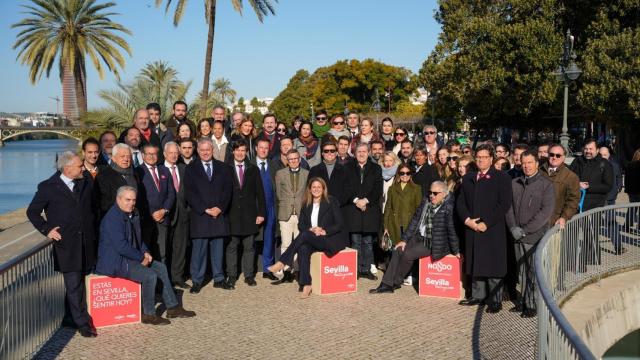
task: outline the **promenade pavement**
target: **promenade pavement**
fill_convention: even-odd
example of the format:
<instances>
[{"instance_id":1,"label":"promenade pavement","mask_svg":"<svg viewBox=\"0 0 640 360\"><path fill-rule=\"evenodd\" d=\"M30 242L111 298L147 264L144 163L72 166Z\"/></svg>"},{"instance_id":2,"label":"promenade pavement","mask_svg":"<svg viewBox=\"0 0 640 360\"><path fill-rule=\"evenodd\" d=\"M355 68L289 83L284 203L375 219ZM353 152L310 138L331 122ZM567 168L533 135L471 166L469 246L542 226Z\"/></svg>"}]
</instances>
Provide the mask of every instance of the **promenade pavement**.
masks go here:
<instances>
[{"instance_id":1,"label":"promenade pavement","mask_svg":"<svg viewBox=\"0 0 640 360\"><path fill-rule=\"evenodd\" d=\"M536 319L521 319L518 315L505 311L513 305L505 301L505 310L497 314L486 314L483 307L460 307L455 300L419 297L413 288L405 286L394 294L370 295L368 291L379 283L363 279L359 280L357 293L327 296L313 295L307 300L298 299L297 284L272 285L258 276L258 286L252 288L239 281L234 291L214 289L210 283L198 294L180 294L186 309L197 311L196 318L172 320L172 324L165 326L154 326L139 324L99 329L99 337L92 339L83 338L70 329L61 328L37 355L36 359L134 359L245 359L249 358L270 359L294 358L299 359L472 359L523 359L534 358Z\"/></svg>"}]
</instances>

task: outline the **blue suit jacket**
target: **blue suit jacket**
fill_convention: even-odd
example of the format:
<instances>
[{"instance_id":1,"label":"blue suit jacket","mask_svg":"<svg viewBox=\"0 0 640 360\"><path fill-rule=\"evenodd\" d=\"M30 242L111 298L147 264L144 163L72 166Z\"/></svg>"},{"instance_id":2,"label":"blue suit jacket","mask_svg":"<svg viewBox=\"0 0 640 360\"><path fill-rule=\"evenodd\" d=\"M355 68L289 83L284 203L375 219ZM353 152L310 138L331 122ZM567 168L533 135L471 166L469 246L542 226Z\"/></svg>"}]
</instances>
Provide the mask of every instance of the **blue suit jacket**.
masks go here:
<instances>
[{"instance_id":1,"label":"blue suit jacket","mask_svg":"<svg viewBox=\"0 0 640 360\"><path fill-rule=\"evenodd\" d=\"M211 180L208 179L203 165L201 160L195 160L186 167L183 181L186 191L186 201L190 208L190 238L215 238L229 236L228 212L233 190L232 183L232 176L231 169L228 165L216 160L212 160L212 176ZM217 206L222 212L217 218L213 218L204 211Z\"/></svg>"},{"instance_id":2,"label":"blue suit jacket","mask_svg":"<svg viewBox=\"0 0 640 360\"><path fill-rule=\"evenodd\" d=\"M144 258L144 253L150 251L142 240L140 221L138 214L134 212L132 217L120 210L117 204L114 204L105 215L101 222L98 251L98 258L96 268L96 273L104 275L120 277L128 277L129 273L129 261L141 262ZM134 247L133 243L137 244L138 248Z\"/></svg>"},{"instance_id":3,"label":"blue suit jacket","mask_svg":"<svg viewBox=\"0 0 640 360\"><path fill-rule=\"evenodd\" d=\"M155 222L152 218L151 214L156 211L162 209L171 210L175 202L176 195L170 171L163 165L157 165L157 169L160 186L159 191L156 186L152 174L146 165L142 164L136 168L138 183L139 181L137 206L140 210L142 219L145 221ZM167 214L161 223L168 225L170 220L169 214Z\"/></svg>"}]
</instances>

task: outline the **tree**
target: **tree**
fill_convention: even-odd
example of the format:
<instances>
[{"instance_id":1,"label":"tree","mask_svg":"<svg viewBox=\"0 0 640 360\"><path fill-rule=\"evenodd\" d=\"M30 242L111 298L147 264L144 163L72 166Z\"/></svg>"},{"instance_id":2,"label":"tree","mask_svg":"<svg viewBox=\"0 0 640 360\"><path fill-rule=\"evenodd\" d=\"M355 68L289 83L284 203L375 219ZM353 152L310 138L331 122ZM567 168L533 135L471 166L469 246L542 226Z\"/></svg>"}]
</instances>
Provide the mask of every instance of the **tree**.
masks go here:
<instances>
[{"instance_id":1,"label":"tree","mask_svg":"<svg viewBox=\"0 0 640 360\"><path fill-rule=\"evenodd\" d=\"M287 86L274 100L270 108L280 119L289 122L296 115L309 116L311 103L316 109L323 108L332 114L343 113L346 104L351 111L362 112L369 112L377 94L381 101L381 109L394 111L398 103L409 98L416 88L415 76L407 69L389 65L369 59L363 61L353 60L339 61L331 66L318 68L311 76L304 70L299 70L290 80ZM389 92L390 97L384 97L385 92Z\"/></svg>"},{"instance_id":2,"label":"tree","mask_svg":"<svg viewBox=\"0 0 640 360\"><path fill-rule=\"evenodd\" d=\"M107 107L89 112L80 119L87 125L98 126L107 129L121 129L131 124L133 115L137 109L144 108L147 104L154 102L160 105L162 116L166 117L171 113L173 102L184 99L192 81L185 82L178 79L178 72L165 62L155 61L146 65L140 72L133 83L129 84L116 83L116 89L98 91L98 96L107 103Z\"/></svg>"},{"instance_id":3,"label":"tree","mask_svg":"<svg viewBox=\"0 0 640 360\"><path fill-rule=\"evenodd\" d=\"M125 61L119 49L131 54L128 43L116 33L132 34L129 30L117 23L112 22L110 17L117 14L109 11L116 3L96 4L96 0L31 0L31 5L23 5L30 17L12 25L12 28L21 28L12 49L20 48L17 58L30 67L29 75L31 83L35 84L44 74L48 77L56 59L58 59L59 72L63 88L63 111L66 116L74 120L87 111L86 58L88 56L102 80L105 67L119 79L118 67L124 68Z\"/></svg>"},{"instance_id":4,"label":"tree","mask_svg":"<svg viewBox=\"0 0 640 360\"><path fill-rule=\"evenodd\" d=\"M216 95L217 97L221 99L221 104L226 107L227 105L227 99L231 103L235 102L235 98L237 93L231 86L231 81L225 78L220 78L215 80L212 86L212 93Z\"/></svg>"},{"instance_id":5,"label":"tree","mask_svg":"<svg viewBox=\"0 0 640 360\"><path fill-rule=\"evenodd\" d=\"M216 0L204 0L205 14L205 20L208 25L208 32L206 48L206 54L204 68L203 88L200 94L202 104L208 104L209 87L208 89L213 53L213 45L215 29L216 15ZM253 9L259 21L262 23L265 15L275 15L275 11L271 0L249 0L249 3ZM183 16L187 0L175 0L176 4L173 21L174 26L178 26ZM241 14L243 9L243 0L231 0L234 9ZM171 4L174 0L166 0L165 12L168 12ZM206 107L201 107L200 117L206 117ZM164 0L156 0L156 6L160 6Z\"/></svg>"},{"instance_id":6,"label":"tree","mask_svg":"<svg viewBox=\"0 0 640 360\"><path fill-rule=\"evenodd\" d=\"M244 97L240 97L235 107L234 106L234 111L246 112L246 106Z\"/></svg>"}]
</instances>

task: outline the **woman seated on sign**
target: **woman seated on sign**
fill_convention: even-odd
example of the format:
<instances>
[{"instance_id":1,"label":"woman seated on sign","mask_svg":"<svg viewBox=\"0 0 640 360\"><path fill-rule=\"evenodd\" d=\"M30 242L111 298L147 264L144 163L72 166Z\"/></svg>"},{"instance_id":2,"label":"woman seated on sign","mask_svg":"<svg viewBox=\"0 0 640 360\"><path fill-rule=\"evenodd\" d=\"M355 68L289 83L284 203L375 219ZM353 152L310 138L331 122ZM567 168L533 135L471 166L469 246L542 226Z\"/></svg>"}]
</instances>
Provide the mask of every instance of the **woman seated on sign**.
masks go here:
<instances>
[{"instance_id":1,"label":"woman seated on sign","mask_svg":"<svg viewBox=\"0 0 640 360\"><path fill-rule=\"evenodd\" d=\"M415 212L405 232L400 236L400 240L395 246L390 262L379 287L370 290L370 293L392 293L401 286L406 275L410 270L414 261L423 257L431 256L434 262L450 254L459 257L459 242L454 225L454 206L455 202L444 182L435 180L431 185L430 190Z\"/></svg>"},{"instance_id":2,"label":"woman seated on sign","mask_svg":"<svg viewBox=\"0 0 640 360\"><path fill-rule=\"evenodd\" d=\"M348 236L342 231L343 225L342 214L337 199L328 196L327 186L323 179L316 177L309 181L303 200L302 207L298 222L299 235L281 256L279 261L267 269L272 273L280 272L286 264L292 268L295 254L299 265L299 283L302 288L301 298L308 298L311 292L310 260L313 252L321 251L330 257L345 248L348 242Z\"/></svg>"}]
</instances>

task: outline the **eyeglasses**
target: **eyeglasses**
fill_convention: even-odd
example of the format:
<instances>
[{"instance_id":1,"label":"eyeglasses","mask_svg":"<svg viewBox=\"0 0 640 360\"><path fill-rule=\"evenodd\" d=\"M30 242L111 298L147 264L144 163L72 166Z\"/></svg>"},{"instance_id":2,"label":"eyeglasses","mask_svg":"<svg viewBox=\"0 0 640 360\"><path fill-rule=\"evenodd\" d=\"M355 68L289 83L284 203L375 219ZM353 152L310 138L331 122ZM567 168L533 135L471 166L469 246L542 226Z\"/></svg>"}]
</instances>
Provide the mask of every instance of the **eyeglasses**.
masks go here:
<instances>
[{"instance_id":1,"label":"eyeglasses","mask_svg":"<svg viewBox=\"0 0 640 360\"><path fill-rule=\"evenodd\" d=\"M333 124L336 125L344 125L344 121L334 121Z\"/></svg>"},{"instance_id":2,"label":"eyeglasses","mask_svg":"<svg viewBox=\"0 0 640 360\"><path fill-rule=\"evenodd\" d=\"M425 131L424 134L427 135L433 135L437 133L434 131Z\"/></svg>"},{"instance_id":3,"label":"eyeglasses","mask_svg":"<svg viewBox=\"0 0 640 360\"><path fill-rule=\"evenodd\" d=\"M411 174L411 172L399 172L399 175L402 176L410 176Z\"/></svg>"},{"instance_id":4,"label":"eyeglasses","mask_svg":"<svg viewBox=\"0 0 640 360\"><path fill-rule=\"evenodd\" d=\"M322 151L322 152L326 154L327 153L335 153L338 151L335 149L326 149Z\"/></svg>"},{"instance_id":5,"label":"eyeglasses","mask_svg":"<svg viewBox=\"0 0 640 360\"><path fill-rule=\"evenodd\" d=\"M288 161L298 161L301 159L298 157L294 157L296 158L287 158Z\"/></svg>"},{"instance_id":6,"label":"eyeglasses","mask_svg":"<svg viewBox=\"0 0 640 360\"><path fill-rule=\"evenodd\" d=\"M398 136L404 136L407 134L403 133L399 133L397 132L393 135Z\"/></svg>"},{"instance_id":7,"label":"eyeglasses","mask_svg":"<svg viewBox=\"0 0 640 360\"><path fill-rule=\"evenodd\" d=\"M431 197L431 195L436 196L440 194L441 193L443 192L437 192L429 191L428 193Z\"/></svg>"},{"instance_id":8,"label":"eyeglasses","mask_svg":"<svg viewBox=\"0 0 640 360\"><path fill-rule=\"evenodd\" d=\"M562 154L556 153L555 153L549 153L549 158L560 158L565 155Z\"/></svg>"},{"instance_id":9,"label":"eyeglasses","mask_svg":"<svg viewBox=\"0 0 640 360\"><path fill-rule=\"evenodd\" d=\"M320 116L316 117L316 120L323 120L321 121L327 120L327 117L323 116Z\"/></svg>"},{"instance_id":10,"label":"eyeglasses","mask_svg":"<svg viewBox=\"0 0 640 360\"><path fill-rule=\"evenodd\" d=\"M286 132L286 129L281 128L276 130L279 132Z\"/></svg>"},{"instance_id":11,"label":"eyeglasses","mask_svg":"<svg viewBox=\"0 0 640 360\"><path fill-rule=\"evenodd\" d=\"M447 161L457 161L459 157L455 156L449 156L451 157L447 157Z\"/></svg>"}]
</instances>

